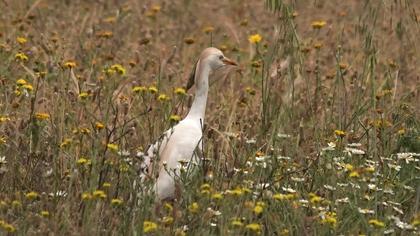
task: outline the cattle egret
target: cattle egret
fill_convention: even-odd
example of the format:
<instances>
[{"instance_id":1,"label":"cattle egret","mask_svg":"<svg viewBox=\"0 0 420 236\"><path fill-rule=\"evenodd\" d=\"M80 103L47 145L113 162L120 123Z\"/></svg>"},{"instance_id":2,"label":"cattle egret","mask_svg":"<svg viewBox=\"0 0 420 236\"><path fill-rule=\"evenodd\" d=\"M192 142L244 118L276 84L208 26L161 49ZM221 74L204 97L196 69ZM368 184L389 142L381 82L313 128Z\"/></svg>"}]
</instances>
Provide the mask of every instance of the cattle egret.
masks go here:
<instances>
[{"instance_id":1,"label":"cattle egret","mask_svg":"<svg viewBox=\"0 0 420 236\"><path fill-rule=\"evenodd\" d=\"M156 178L156 173L158 173L157 178L154 184L154 191L156 195L156 200L161 201L175 198L175 181L174 176L180 176L182 165L188 165L189 170L194 169L194 166L198 164L200 160L195 151L202 150L202 132L209 87L209 75L228 66L238 66L235 62L225 57L223 53L217 48L210 47L204 50L201 54L188 84L187 89L194 83L196 87L195 97L189 112L186 117L173 127L165 132L163 134L156 143L152 145L148 148L147 152L141 155L143 159L141 177L143 181L147 177Z\"/></svg>"}]
</instances>

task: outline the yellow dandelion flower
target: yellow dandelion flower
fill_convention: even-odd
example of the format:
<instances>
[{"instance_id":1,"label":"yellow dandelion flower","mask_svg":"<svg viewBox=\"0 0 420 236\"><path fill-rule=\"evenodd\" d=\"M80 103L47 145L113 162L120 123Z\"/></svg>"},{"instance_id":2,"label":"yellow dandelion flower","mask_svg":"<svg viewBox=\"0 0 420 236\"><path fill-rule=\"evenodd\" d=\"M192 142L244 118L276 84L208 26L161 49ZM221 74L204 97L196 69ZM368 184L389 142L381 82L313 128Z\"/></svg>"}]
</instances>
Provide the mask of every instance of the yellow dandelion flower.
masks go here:
<instances>
[{"instance_id":1,"label":"yellow dandelion flower","mask_svg":"<svg viewBox=\"0 0 420 236\"><path fill-rule=\"evenodd\" d=\"M77 65L75 61L67 61L63 63L63 66L66 68L71 69L76 67Z\"/></svg>"},{"instance_id":2,"label":"yellow dandelion flower","mask_svg":"<svg viewBox=\"0 0 420 236\"><path fill-rule=\"evenodd\" d=\"M175 122L179 122L181 119L182 118L178 115L171 115L169 119L170 121Z\"/></svg>"},{"instance_id":3,"label":"yellow dandelion flower","mask_svg":"<svg viewBox=\"0 0 420 236\"><path fill-rule=\"evenodd\" d=\"M5 222L4 223L0 225L5 231L12 233L16 231L16 228L12 225Z\"/></svg>"},{"instance_id":4,"label":"yellow dandelion flower","mask_svg":"<svg viewBox=\"0 0 420 236\"><path fill-rule=\"evenodd\" d=\"M44 217L49 217L50 215L50 213L48 211L44 210L40 212L40 215Z\"/></svg>"},{"instance_id":5,"label":"yellow dandelion flower","mask_svg":"<svg viewBox=\"0 0 420 236\"><path fill-rule=\"evenodd\" d=\"M66 147L71 144L72 140L71 138L65 138L61 144L60 143L60 148L62 148Z\"/></svg>"},{"instance_id":6,"label":"yellow dandelion flower","mask_svg":"<svg viewBox=\"0 0 420 236\"><path fill-rule=\"evenodd\" d=\"M252 34L254 35L250 35L248 38L249 42L254 44L258 44L262 39L262 36L258 34Z\"/></svg>"},{"instance_id":7,"label":"yellow dandelion flower","mask_svg":"<svg viewBox=\"0 0 420 236\"><path fill-rule=\"evenodd\" d=\"M15 54L15 59L21 61L26 62L24 61L28 61L28 56L24 53L20 52L20 53Z\"/></svg>"},{"instance_id":8,"label":"yellow dandelion flower","mask_svg":"<svg viewBox=\"0 0 420 236\"><path fill-rule=\"evenodd\" d=\"M111 187L111 183L107 182L104 182L102 186L105 188L107 188Z\"/></svg>"},{"instance_id":9,"label":"yellow dandelion flower","mask_svg":"<svg viewBox=\"0 0 420 236\"><path fill-rule=\"evenodd\" d=\"M323 198L313 193L309 193L310 201L312 204L316 204L321 202L323 199Z\"/></svg>"},{"instance_id":10,"label":"yellow dandelion flower","mask_svg":"<svg viewBox=\"0 0 420 236\"><path fill-rule=\"evenodd\" d=\"M15 91L14 89L14 94L17 96L19 96L23 93L18 89L16 89Z\"/></svg>"},{"instance_id":11,"label":"yellow dandelion flower","mask_svg":"<svg viewBox=\"0 0 420 236\"><path fill-rule=\"evenodd\" d=\"M358 171L352 171L351 173L350 171L349 177L353 178L357 178L361 176L359 175Z\"/></svg>"},{"instance_id":12,"label":"yellow dandelion flower","mask_svg":"<svg viewBox=\"0 0 420 236\"><path fill-rule=\"evenodd\" d=\"M22 45L26 43L27 41L28 40L24 37L17 37L16 40L18 43Z\"/></svg>"},{"instance_id":13,"label":"yellow dandelion flower","mask_svg":"<svg viewBox=\"0 0 420 236\"><path fill-rule=\"evenodd\" d=\"M253 211L256 215L260 215L264 210L263 206L257 204L254 208Z\"/></svg>"},{"instance_id":14,"label":"yellow dandelion flower","mask_svg":"<svg viewBox=\"0 0 420 236\"><path fill-rule=\"evenodd\" d=\"M22 86L28 83L23 79L20 79L16 81L16 83L18 86Z\"/></svg>"},{"instance_id":15,"label":"yellow dandelion flower","mask_svg":"<svg viewBox=\"0 0 420 236\"><path fill-rule=\"evenodd\" d=\"M206 184L202 184L200 187L201 190L210 190L211 188L210 184L204 183Z\"/></svg>"},{"instance_id":16,"label":"yellow dandelion flower","mask_svg":"<svg viewBox=\"0 0 420 236\"><path fill-rule=\"evenodd\" d=\"M1 116L0 114L0 123L3 123L11 120L10 119L8 116Z\"/></svg>"},{"instance_id":17,"label":"yellow dandelion flower","mask_svg":"<svg viewBox=\"0 0 420 236\"><path fill-rule=\"evenodd\" d=\"M169 216L165 216L163 217L161 222L165 225L168 226L172 224L174 220L174 218Z\"/></svg>"},{"instance_id":18,"label":"yellow dandelion flower","mask_svg":"<svg viewBox=\"0 0 420 236\"><path fill-rule=\"evenodd\" d=\"M86 99L89 95L87 92L82 92L79 94L79 98L82 100Z\"/></svg>"},{"instance_id":19,"label":"yellow dandelion flower","mask_svg":"<svg viewBox=\"0 0 420 236\"><path fill-rule=\"evenodd\" d=\"M211 190L211 188L210 184L205 183L204 185L203 183L200 187L200 190L201 194L210 194Z\"/></svg>"},{"instance_id":20,"label":"yellow dandelion flower","mask_svg":"<svg viewBox=\"0 0 420 236\"><path fill-rule=\"evenodd\" d=\"M375 172L375 168L372 166L368 166L370 167L366 167L364 170L367 172L371 173Z\"/></svg>"},{"instance_id":21,"label":"yellow dandelion flower","mask_svg":"<svg viewBox=\"0 0 420 236\"><path fill-rule=\"evenodd\" d=\"M80 165L84 165L84 164L88 163L88 159L82 157L80 158L75 162Z\"/></svg>"},{"instance_id":22,"label":"yellow dandelion flower","mask_svg":"<svg viewBox=\"0 0 420 236\"><path fill-rule=\"evenodd\" d=\"M348 171L351 171L355 168L350 164L345 164L344 168Z\"/></svg>"},{"instance_id":23,"label":"yellow dandelion flower","mask_svg":"<svg viewBox=\"0 0 420 236\"><path fill-rule=\"evenodd\" d=\"M328 224L334 227L335 227L337 223L336 214L335 212L328 212L324 215L323 216L321 222L323 224Z\"/></svg>"},{"instance_id":24,"label":"yellow dandelion flower","mask_svg":"<svg viewBox=\"0 0 420 236\"><path fill-rule=\"evenodd\" d=\"M111 205L118 206L123 204L123 200L118 198L115 198L111 200Z\"/></svg>"},{"instance_id":25,"label":"yellow dandelion flower","mask_svg":"<svg viewBox=\"0 0 420 236\"><path fill-rule=\"evenodd\" d=\"M155 222L151 221L144 221L143 224L143 231L144 233L148 233L153 232L157 230L158 226Z\"/></svg>"},{"instance_id":26,"label":"yellow dandelion flower","mask_svg":"<svg viewBox=\"0 0 420 236\"><path fill-rule=\"evenodd\" d=\"M133 86L132 92L137 93L142 93L147 91L147 88L143 86L135 86L134 88Z\"/></svg>"},{"instance_id":27,"label":"yellow dandelion flower","mask_svg":"<svg viewBox=\"0 0 420 236\"><path fill-rule=\"evenodd\" d=\"M50 115L46 113L35 113L35 118L39 120L46 120L50 118Z\"/></svg>"},{"instance_id":28,"label":"yellow dandelion flower","mask_svg":"<svg viewBox=\"0 0 420 236\"><path fill-rule=\"evenodd\" d=\"M255 232L259 234L261 232L261 228L262 228L260 224L256 223L251 223L249 224L248 224L244 227L247 229Z\"/></svg>"},{"instance_id":29,"label":"yellow dandelion flower","mask_svg":"<svg viewBox=\"0 0 420 236\"><path fill-rule=\"evenodd\" d=\"M243 222L239 219L236 218L232 219L231 224L233 227L241 227L243 226Z\"/></svg>"},{"instance_id":30,"label":"yellow dandelion flower","mask_svg":"<svg viewBox=\"0 0 420 236\"><path fill-rule=\"evenodd\" d=\"M122 65L118 64L115 64L111 66L111 70L112 69L116 72L121 75L125 75L126 74L126 70L125 69Z\"/></svg>"},{"instance_id":31,"label":"yellow dandelion flower","mask_svg":"<svg viewBox=\"0 0 420 236\"><path fill-rule=\"evenodd\" d=\"M169 96L168 96L165 94L160 94L157 99L162 102L170 100Z\"/></svg>"},{"instance_id":32,"label":"yellow dandelion flower","mask_svg":"<svg viewBox=\"0 0 420 236\"><path fill-rule=\"evenodd\" d=\"M100 130L106 127L105 126L103 123L99 122L95 122L95 128L98 130Z\"/></svg>"},{"instance_id":33,"label":"yellow dandelion flower","mask_svg":"<svg viewBox=\"0 0 420 236\"><path fill-rule=\"evenodd\" d=\"M155 86L150 86L148 89L150 93L155 94L159 91L158 90Z\"/></svg>"},{"instance_id":34,"label":"yellow dandelion flower","mask_svg":"<svg viewBox=\"0 0 420 236\"><path fill-rule=\"evenodd\" d=\"M90 193L86 192L82 193L82 197L81 195L82 200L86 201L87 200L91 200L92 199L92 195Z\"/></svg>"},{"instance_id":35,"label":"yellow dandelion flower","mask_svg":"<svg viewBox=\"0 0 420 236\"><path fill-rule=\"evenodd\" d=\"M12 207L16 208L20 208L22 206L21 202L17 200L13 200L11 204L12 206Z\"/></svg>"},{"instance_id":36,"label":"yellow dandelion flower","mask_svg":"<svg viewBox=\"0 0 420 236\"><path fill-rule=\"evenodd\" d=\"M199 206L197 202L193 202L188 208L188 210L192 213L197 213L199 209Z\"/></svg>"},{"instance_id":37,"label":"yellow dandelion flower","mask_svg":"<svg viewBox=\"0 0 420 236\"><path fill-rule=\"evenodd\" d=\"M98 198L99 200L99 198L104 199L107 197L106 193L102 190L95 190L92 194L92 195L94 198Z\"/></svg>"},{"instance_id":38,"label":"yellow dandelion flower","mask_svg":"<svg viewBox=\"0 0 420 236\"><path fill-rule=\"evenodd\" d=\"M172 212L173 210L173 206L171 204L167 203L164 204L165 209L169 212Z\"/></svg>"},{"instance_id":39,"label":"yellow dandelion flower","mask_svg":"<svg viewBox=\"0 0 420 236\"><path fill-rule=\"evenodd\" d=\"M105 75L112 76L114 74L115 74L116 71L115 70L111 68L108 68L103 71L107 74Z\"/></svg>"},{"instance_id":40,"label":"yellow dandelion flower","mask_svg":"<svg viewBox=\"0 0 420 236\"><path fill-rule=\"evenodd\" d=\"M128 164L124 163L120 165L119 168L120 172L128 172L129 168Z\"/></svg>"},{"instance_id":41,"label":"yellow dandelion flower","mask_svg":"<svg viewBox=\"0 0 420 236\"><path fill-rule=\"evenodd\" d=\"M90 134L91 133L90 129L86 127L83 127L79 129L80 133L85 134Z\"/></svg>"},{"instance_id":42,"label":"yellow dandelion flower","mask_svg":"<svg viewBox=\"0 0 420 236\"><path fill-rule=\"evenodd\" d=\"M180 95L186 95L186 90L183 88L178 87L178 89L177 87L174 91L175 94Z\"/></svg>"},{"instance_id":43,"label":"yellow dandelion flower","mask_svg":"<svg viewBox=\"0 0 420 236\"><path fill-rule=\"evenodd\" d=\"M29 84L25 84L21 87L24 89L28 91L28 92L33 91L33 86Z\"/></svg>"},{"instance_id":44,"label":"yellow dandelion flower","mask_svg":"<svg viewBox=\"0 0 420 236\"><path fill-rule=\"evenodd\" d=\"M382 228L385 227L385 223L379 220L375 219L372 219L368 221L369 224L373 226L378 228Z\"/></svg>"},{"instance_id":45,"label":"yellow dandelion flower","mask_svg":"<svg viewBox=\"0 0 420 236\"><path fill-rule=\"evenodd\" d=\"M326 21L322 20L318 21L313 21L311 24L311 26L315 29L319 29L323 28L326 24Z\"/></svg>"},{"instance_id":46,"label":"yellow dandelion flower","mask_svg":"<svg viewBox=\"0 0 420 236\"><path fill-rule=\"evenodd\" d=\"M346 135L345 131L339 130L334 130L335 135L341 137L341 138L345 136Z\"/></svg>"},{"instance_id":47,"label":"yellow dandelion flower","mask_svg":"<svg viewBox=\"0 0 420 236\"><path fill-rule=\"evenodd\" d=\"M26 194L25 195L26 198L30 200L33 200L39 197L39 194L36 192L32 191Z\"/></svg>"},{"instance_id":48,"label":"yellow dandelion flower","mask_svg":"<svg viewBox=\"0 0 420 236\"><path fill-rule=\"evenodd\" d=\"M107 143L107 148L111 150L116 152L117 150L118 152L118 145L116 144L109 143L108 145Z\"/></svg>"},{"instance_id":49,"label":"yellow dandelion flower","mask_svg":"<svg viewBox=\"0 0 420 236\"><path fill-rule=\"evenodd\" d=\"M403 128L400 129L396 132L400 135L404 135L406 132L407 131Z\"/></svg>"},{"instance_id":50,"label":"yellow dandelion flower","mask_svg":"<svg viewBox=\"0 0 420 236\"><path fill-rule=\"evenodd\" d=\"M257 94L256 93L256 90L254 88L250 87L246 87L245 90L248 94L253 95Z\"/></svg>"},{"instance_id":51,"label":"yellow dandelion flower","mask_svg":"<svg viewBox=\"0 0 420 236\"><path fill-rule=\"evenodd\" d=\"M223 199L223 195L220 193L215 193L211 195L211 199L218 200L219 200Z\"/></svg>"}]
</instances>

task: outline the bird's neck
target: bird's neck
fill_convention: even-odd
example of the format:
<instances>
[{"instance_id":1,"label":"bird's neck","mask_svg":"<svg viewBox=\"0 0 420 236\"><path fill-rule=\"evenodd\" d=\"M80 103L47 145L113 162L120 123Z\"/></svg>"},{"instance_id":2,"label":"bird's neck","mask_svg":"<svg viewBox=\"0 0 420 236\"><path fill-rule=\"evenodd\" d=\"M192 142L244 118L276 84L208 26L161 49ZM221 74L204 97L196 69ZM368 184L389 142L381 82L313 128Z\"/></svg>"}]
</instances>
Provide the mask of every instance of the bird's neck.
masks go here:
<instances>
[{"instance_id":1,"label":"bird's neck","mask_svg":"<svg viewBox=\"0 0 420 236\"><path fill-rule=\"evenodd\" d=\"M202 63L199 62L196 69L195 80L196 86L196 90L195 97L189 112L186 118L187 119L193 119L198 121L202 123L203 124L204 123L204 119L207 100L208 95L209 85L208 79L210 72L210 68L208 64Z\"/></svg>"}]
</instances>

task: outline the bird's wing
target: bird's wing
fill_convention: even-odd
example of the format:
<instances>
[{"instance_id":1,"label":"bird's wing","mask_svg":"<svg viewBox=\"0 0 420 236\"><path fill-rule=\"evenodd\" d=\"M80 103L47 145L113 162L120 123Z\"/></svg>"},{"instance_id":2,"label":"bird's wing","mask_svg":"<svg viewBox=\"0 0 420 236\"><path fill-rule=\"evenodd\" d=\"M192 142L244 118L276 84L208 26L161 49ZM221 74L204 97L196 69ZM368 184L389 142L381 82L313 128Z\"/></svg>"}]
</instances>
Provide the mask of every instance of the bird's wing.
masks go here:
<instances>
[{"instance_id":1,"label":"bird's wing","mask_svg":"<svg viewBox=\"0 0 420 236\"><path fill-rule=\"evenodd\" d=\"M167 142L159 157L159 162L154 168L159 171L159 174L155 186L155 191L157 198L161 200L174 197L175 193L175 176L180 176L180 169L184 169L185 166L181 167L182 163L187 162L186 173L188 175L195 172L198 162L197 157L194 152L197 148L201 149L199 144L201 143L202 133L201 127L198 123L187 120L184 120L177 125Z\"/></svg>"},{"instance_id":2,"label":"bird's wing","mask_svg":"<svg viewBox=\"0 0 420 236\"><path fill-rule=\"evenodd\" d=\"M142 179L151 174L152 172L154 160L158 157L156 156L161 154L165 148L168 142L168 141L174 130L174 128L170 128L161 135L154 144L149 145L146 152L145 153L141 152L137 152L137 157L138 157L142 158L142 162L140 166L140 175Z\"/></svg>"}]
</instances>

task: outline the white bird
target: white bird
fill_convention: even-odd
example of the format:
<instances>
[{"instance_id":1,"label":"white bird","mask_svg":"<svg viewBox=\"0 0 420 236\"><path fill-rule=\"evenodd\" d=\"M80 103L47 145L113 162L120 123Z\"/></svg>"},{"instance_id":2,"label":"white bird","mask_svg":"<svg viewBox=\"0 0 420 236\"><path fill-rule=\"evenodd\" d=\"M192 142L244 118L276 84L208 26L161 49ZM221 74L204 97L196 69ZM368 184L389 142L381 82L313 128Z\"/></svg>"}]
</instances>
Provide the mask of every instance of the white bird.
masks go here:
<instances>
[{"instance_id":1,"label":"white bird","mask_svg":"<svg viewBox=\"0 0 420 236\"><path fill-rule=\"evenodd\" d=\"M205 113L209 87L209 76L213 73L228 66L238 66L235 62L225 57L223 53L217 48L210 47L205 49L201 54L197 63L193 74L186 88L192 87L192 81L196 86L195 96L189 112L186 117L173 127L165 132L156 143L150 146L143 156L142 170L142 181L148 176L154 176L158 173L156 181L154 185L154 191L156 195L156 200L174 199L176 189L174 176L180 176L180 163L188 163L189 168L200 161L195 152L197 148L200 152L202 148L202 129L204 122Z\"/></svg>"}]
</instances>

